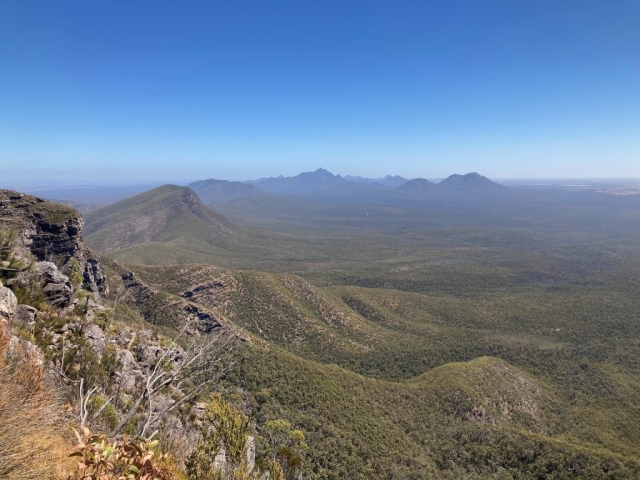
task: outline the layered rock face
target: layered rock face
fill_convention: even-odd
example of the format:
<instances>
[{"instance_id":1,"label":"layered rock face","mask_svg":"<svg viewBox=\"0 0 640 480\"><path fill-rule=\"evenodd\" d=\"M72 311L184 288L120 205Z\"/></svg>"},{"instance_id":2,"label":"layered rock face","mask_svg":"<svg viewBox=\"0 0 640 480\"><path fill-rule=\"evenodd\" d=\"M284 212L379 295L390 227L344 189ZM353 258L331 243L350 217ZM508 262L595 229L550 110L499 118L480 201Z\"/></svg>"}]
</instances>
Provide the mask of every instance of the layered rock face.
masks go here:
<instances>
[{"instance_id":1,"label":"layered rock face","mask_svg":"<svg viewBox=\"0 0 640 480\"><path fill-rule=\"evenodd\" d=\"M21 290L27 292L41 292L44 301L59 312L60 317L69 316L69 324L74 323L72 309L84 302L84 312L87 319L104 309L100 302L100 296L108 293L106 277L98 259L82 242L83 220L80 213L70 207L46 201L40 198L8 190L0 190L0 234L12 240L3 245L5 256L17 259L19 267L13 271L3 268L4 284L0 281L0 320L3 324L3 329L10 340L10 346L16 347L19 342L22 350L29 350L41 359L42 354L37 347L10 334L11 325L33 331L40 311L32 305L21 304L15 293ZM95 332L89 343L99 356L102 352L99 335ZM74 298L74 292L81 287L90 292L92 297L85 300ZM29 298L22 301L30 302Z\"/></svg>"},{"instance_id":2,"label":"layered rock face","mask_svg":"<svg viewBox=\"0 0 640 480\"><path fill-rule=\"evenodd\" d=\"M84 222L80 213L70 207L46 201L40 198L8 190L0 190L0 231L14 232L17 234L14 255L28 262L32 258L45 264L38 267L49 290L47 293L57 305L64 305L64 298L69 291L66 284L69 280L69 276L80 276L85 288L97 294L107 293L106 277L97 258L82 242L82 233ZM61 276L67 276L66 281Z\"/></svg>"}]
</instances>

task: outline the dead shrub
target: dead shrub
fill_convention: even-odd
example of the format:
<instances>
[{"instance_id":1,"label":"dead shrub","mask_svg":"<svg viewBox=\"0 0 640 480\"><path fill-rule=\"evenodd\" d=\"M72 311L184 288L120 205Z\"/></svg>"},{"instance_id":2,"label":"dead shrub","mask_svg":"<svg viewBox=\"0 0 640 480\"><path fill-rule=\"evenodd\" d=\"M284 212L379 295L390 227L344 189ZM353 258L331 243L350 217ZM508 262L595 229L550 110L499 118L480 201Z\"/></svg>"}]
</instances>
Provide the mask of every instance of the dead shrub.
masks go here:
<instances>
[{"instance_id":1,"label":"dead shrub","mask_svg":"<svg viewBox=\"0 0 640 480\"><path fill-rule=\"evenodd\" d=\"M68 446L58 432L60 407L56 402L55 393L43 383L43 370L34 359L24 355L21 359L8 363L6 359L6 352L10 341L5 322L0 325L0 478L8 480L44 480L62 478L64 466L69 463L65 460Z\"/></svg>"}]
</instances>

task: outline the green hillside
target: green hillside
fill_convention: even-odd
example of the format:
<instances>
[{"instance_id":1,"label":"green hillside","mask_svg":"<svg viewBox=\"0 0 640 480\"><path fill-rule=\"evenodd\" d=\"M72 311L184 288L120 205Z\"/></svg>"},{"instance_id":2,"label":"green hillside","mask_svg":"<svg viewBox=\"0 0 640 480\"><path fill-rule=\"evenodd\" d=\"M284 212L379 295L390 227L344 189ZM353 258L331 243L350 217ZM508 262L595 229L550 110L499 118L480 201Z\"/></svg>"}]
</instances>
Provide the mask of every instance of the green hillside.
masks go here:
<instances>
[{"instance_id":1,"label":"green hillside","mask_svg":"<svg viewBox=\"0 0 640 480\"><path fill-rule=\"evenodd\" d=\"M101 251L108 253L139 244L157 243L180 247L182 238L198 238L200 242L210 246L224 247L229 244L234 235L234 228L226 218L205 207L195 193L188 188L171 185L165 185L91 212L86 215L85 237L88 244Z\"/></svg>"},{"instance_id":2,"label":"green hillside","mask_svg":"<svg viewBox=\"0 0 640 480\"><path fill-rule=\"evenodd\" d=\"M495 358L483 357L470 362L450 364L440 367L409 383L387 382L360 376L335 366L316 364L272 349L252 355L236 371L235 379L252 392L256 417L261 419L285 416L304 429L309 439L310 450L307 474L309 478L352 479L383 478L486 479L591 478L635 478L640 473L637 448L630 448L622 453L620 445L611 442L605 447L592 443L579 441L562 426L555 425L558 402L549 389L521 371Z\"/></svg>"},{"instance_id":3,"label":"green hillside","mask_svg":"<svg viewBox=\"0 0 640 480\"><path fill-rule=\"evenodd\" d=\"M146 306L148 318L160 323L174 317L169 310L182 302L199 306L223 321L236 324L250 332L252 338L229 381L246 391L255 415L267 420L284 416L304 429L310 440L309 474L314 478L421 478L429 471L433 478L515 478L581 478L631 478L638 473L640 449L640 387L638 366L640 329L634 314L640 306L634 296L615 295L611 277L596 275L602 285L588 294L569 289L522 288L509 294L480 292L464 297L337 285L318 288L298 276L248 271L241 272L200 265L181 267L135 267L136 275L155 291L166 292Z\"/></svg>"}]
</instances>

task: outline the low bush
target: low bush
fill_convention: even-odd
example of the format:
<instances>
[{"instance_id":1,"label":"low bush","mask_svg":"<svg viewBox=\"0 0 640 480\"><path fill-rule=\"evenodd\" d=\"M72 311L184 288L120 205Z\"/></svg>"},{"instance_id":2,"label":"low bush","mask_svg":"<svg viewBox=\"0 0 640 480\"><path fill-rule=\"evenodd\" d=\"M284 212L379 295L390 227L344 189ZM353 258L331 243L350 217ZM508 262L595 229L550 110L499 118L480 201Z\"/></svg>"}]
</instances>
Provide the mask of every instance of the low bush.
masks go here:
<instances>
[{"instance_id":1,"label":"low bush","mask_svg":"<svg viewBox=\"0 0 640 480\"><path fill-rule=\"evenodd\" d=\"M82 433L75 431L78 442L71 457L78 459L78 469L73 480L173 480L178 478L178 472L172 465L167 456L157 452L157 441L152 441L125 439L110 442L105 436L93 434L88 428L82 427Z\"/></svg>"}]
</instances>

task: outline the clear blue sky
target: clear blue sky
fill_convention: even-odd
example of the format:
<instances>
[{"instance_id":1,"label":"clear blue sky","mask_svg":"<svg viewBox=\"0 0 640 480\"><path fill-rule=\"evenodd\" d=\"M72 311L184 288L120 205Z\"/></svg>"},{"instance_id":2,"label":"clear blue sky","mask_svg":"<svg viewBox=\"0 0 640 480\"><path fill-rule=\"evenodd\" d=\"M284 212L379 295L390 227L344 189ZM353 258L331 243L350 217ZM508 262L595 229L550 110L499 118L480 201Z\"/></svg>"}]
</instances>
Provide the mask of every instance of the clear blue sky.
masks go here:
<instances>
[{"instance_id":1,"label":"clear blue sky","mask_svg":"<svg viewBox=\"0 0 640 480\"><path fill-rule=\"evenodd\" d=\"M640 1L634 0L374 1L276 1L0 0L0 179L61 178L88 179L184 180L210 177L244 179L324 168L336 173L372 176L391 174L431 177L474 171L493 177L640 177Z\"/></svg>"}]
</instances>

